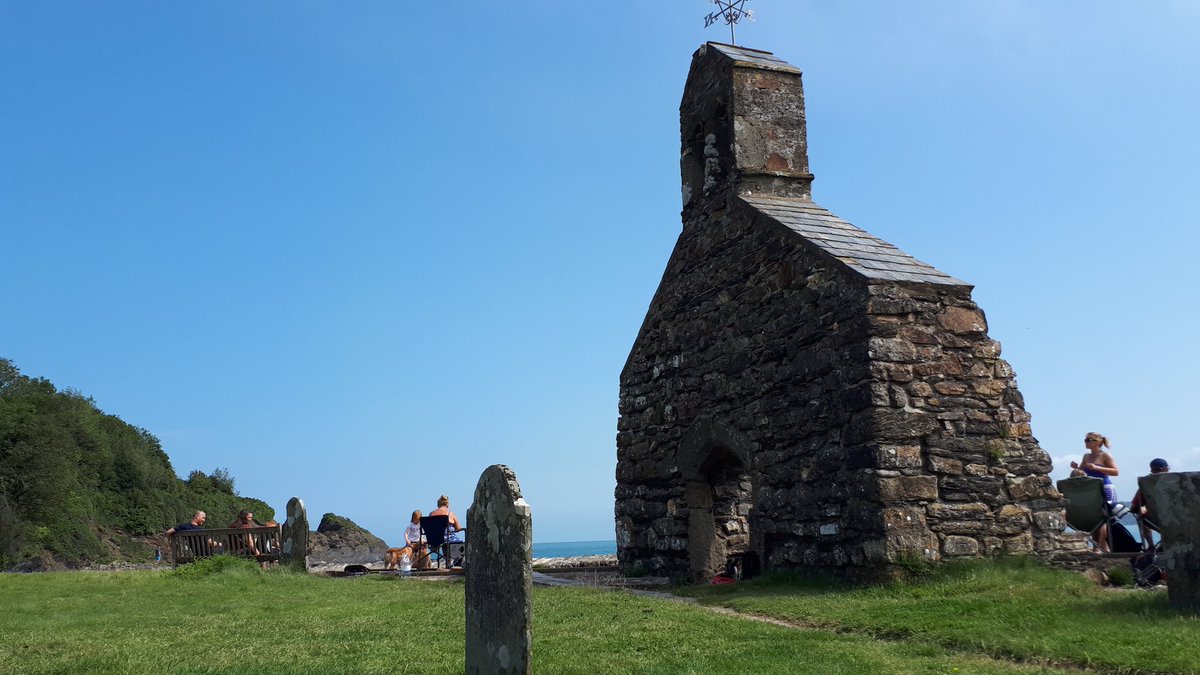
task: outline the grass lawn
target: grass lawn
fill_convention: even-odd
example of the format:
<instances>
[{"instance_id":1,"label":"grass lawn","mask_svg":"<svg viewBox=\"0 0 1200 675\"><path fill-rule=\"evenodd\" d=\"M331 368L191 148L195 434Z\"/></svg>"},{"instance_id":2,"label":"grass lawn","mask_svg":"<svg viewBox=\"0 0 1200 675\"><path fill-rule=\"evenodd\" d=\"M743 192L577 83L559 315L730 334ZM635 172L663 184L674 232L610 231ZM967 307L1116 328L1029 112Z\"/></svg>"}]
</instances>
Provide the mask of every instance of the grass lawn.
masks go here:
<instances>
[{"instance_id":1,"label":"grass lawn","mask_svg":"<svg viewBox=\"0 0 1200 675\"><path fill-rule=\"evenodd\" d=\"M449 673L463 670L463 583L380 577L334 579L274 571L264 573L229 559L192 566L192 573L134 572L0 575L0 673L112 673ZM961 650L948 650L930 641L895 642L826 630L798 630L717 614L694 605L615 592L572 588L536 588L534 598L533 671L543 673L954 673L1055 672L1046 668L1014 664Z\"/></svg>"},{"instance_id":2,"label":"grass lawn","mask_svg":"<svg viewBox=\"0 0 1200 675\"><path fill-rule=\"evenodd\" d=\"M700 598L703 603L731 608L741 612L772 617L801 625L904 640L1000 658L1117 672L1200 672L1200 617L1169 609L1165 589L1146 590L1101 588L1076 574L1045 568L1029 560L975 561L944 566L922 581L872 587L847 587L822 580L775 576L733 586L691 587L681 592Z\"/></svg>"}]
</instances>

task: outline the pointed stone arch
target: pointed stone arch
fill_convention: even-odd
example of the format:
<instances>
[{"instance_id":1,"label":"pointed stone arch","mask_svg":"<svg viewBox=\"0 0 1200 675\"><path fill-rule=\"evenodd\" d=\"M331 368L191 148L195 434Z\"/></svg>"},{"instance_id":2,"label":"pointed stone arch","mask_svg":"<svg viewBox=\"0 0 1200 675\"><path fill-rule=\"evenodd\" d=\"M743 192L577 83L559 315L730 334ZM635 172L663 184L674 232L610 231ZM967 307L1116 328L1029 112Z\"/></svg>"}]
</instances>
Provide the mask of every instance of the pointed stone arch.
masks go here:
<instances>
[{"instance_id":1,"label":"pointed stone arch","mask_svg":"<svg viewBox=\"0 0 1200 675\"><path fill-rule=\"evenodd\" d=\"M700 581L724 570L729 557L744 555L751 552L750 528L753 509L754 480L752 443L728 426L711 420L704 420L693 426L681 440L679 448L680 470L685 482L684 501L687 507L687 546L690 575L694 581Z\"/></svg>"}]
</instances>

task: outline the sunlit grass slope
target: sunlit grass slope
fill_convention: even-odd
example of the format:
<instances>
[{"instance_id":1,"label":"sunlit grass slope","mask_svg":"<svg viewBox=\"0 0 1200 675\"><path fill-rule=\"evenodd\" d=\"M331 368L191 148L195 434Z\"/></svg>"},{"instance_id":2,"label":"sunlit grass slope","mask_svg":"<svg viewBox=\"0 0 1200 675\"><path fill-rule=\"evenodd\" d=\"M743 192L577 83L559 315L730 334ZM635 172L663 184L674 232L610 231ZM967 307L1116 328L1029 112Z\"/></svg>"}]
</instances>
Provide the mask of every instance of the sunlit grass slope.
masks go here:
<instances>
[{"instance_id":1,"label":"sunlit grass slope","mask_svg":"<svg viewBox=\"0 0 1200 675\"><path fill-rule=\"evenodd\" d=\"M918 642L1006 659L1052 663L1120 672L1200 672L1200 618L1168 609L1165 589L1147 590L1101 588L1077 574L1049 569L1027 559L1002 561L974 561L940 567L923 580L871 587L847 587L821 579L775 576L738 585L691 588L683 591L707 603L814 627Z\"/></svg>"},{"instance_id":2,"label":"sunlit grass slope","mask_svg":"<svg viewBox=\"0 0 1200 675\"><path fill-rule=\"evenodd\" d=\"M451 673L463 670L463 584L382 577L334 579L279 572L262 573L235 560L216 559L196 565L187 573L71 573L0 576L0 673ZM928 644L895 642L818 630L797 630L723 615L679 602L590 589L537 588L534 599L534 671L541 673L954 673L1048 672L1032 666L1018 666Z\"/></svg>"}]
</instances>

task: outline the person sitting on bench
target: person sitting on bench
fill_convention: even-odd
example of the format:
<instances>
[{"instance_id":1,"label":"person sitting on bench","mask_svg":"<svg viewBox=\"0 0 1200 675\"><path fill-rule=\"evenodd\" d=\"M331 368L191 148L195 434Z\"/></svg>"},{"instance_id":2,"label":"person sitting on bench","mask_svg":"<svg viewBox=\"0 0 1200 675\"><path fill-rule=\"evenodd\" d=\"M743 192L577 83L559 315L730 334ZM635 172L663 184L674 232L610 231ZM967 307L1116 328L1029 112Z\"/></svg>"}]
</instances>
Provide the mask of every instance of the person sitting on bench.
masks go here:
<instances>
[{"instance_id":1,"label":"person sitting on bench","mask_svg":"<svg viewBox=\"0 0 1200 675\"><path fill-rule=\"evenodd\" d=\"M248 510L241 510L236 520L228 526L232 529L239 529L250 528L258 526L254 520L252 512ZM253 535L247 534L244 538L244 550L248 551L253 555L257 557L259 553L255 544Z\"/></svg>"},{"instance_id":2,"label":"person sitting on bench","mask_svg":"<svg viewBox=\"0 0 1200 675\"><path fill-rule=\"evenodd\" d=\"M179 524L163 532L171 540L177 532L197 530L204 530L204 524L206 521L206 512L197 510L191 521ZM210 538L205 541L210 548L220 549L221 543Z\"/></svg>"},{"instance_id":3,"label":"person sitting on bench","mask_svg":"<svg viewBox=\"0 0 1200 675\"><path fill-rule=\"evenodd\" d=\"M202 530L206 519L206 513L203 511L196 511L191 521L179 524L165 531L164 534L169 537L173 536L177 531L196 530Z\"/></svg>"}]
</instances>

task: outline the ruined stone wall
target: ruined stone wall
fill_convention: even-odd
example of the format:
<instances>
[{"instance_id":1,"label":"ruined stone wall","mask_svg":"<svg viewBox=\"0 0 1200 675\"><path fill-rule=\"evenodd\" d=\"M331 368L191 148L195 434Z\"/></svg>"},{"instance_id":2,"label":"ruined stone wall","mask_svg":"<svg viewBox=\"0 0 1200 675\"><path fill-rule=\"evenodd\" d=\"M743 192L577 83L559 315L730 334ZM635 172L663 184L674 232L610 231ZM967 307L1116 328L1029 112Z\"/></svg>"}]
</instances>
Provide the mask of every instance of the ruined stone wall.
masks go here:
<instances>
[{"instance_id":1,"label":"ruined stone wall","mask_svg":"<svg viewBox=\"0 0 1200 675\"><path fill-rule=\"evenodd\" d=\"M932 557L1006 553L1046 552L1075 545L1073 539L1062 537L1061 498L1050 482L1051 458L1037 446L1011 367L1000 356L1000 344L988 338L985 315L971 300L967 287L872 284L867 308L871 337L866 347L871 360L870 400L875 408L861 434L876 437L871 470L879 477L879 497L889 538L882 559L895 561L902 550L933 549Z\"/></svg>"},{"instance_id":2,"label":"ruined stone wall","mask_svg":"<svg viewBox=\"0 0 1200 675\"><path fill-rule=\"evenodd\" d=\"M680 111L684 227L621 377L617 448L616 528L620 563L693 579L720 570L730 555L751 554L767 569L814 567L864 577L912 560L1005 553L1045 553L1079 546L1079 540L1061 536L1061 500L1049 481L1050 459L1036 444L1016 383L966 285L844 221L811 201L800 71L764 52L709 43L694 55Z\"/></svg>"},{"instance_id":3,"label":"ruined stone wall","mask_svg":"<svg viewBox=\"0 0 1200 675\"><path fill-rule=\"evenodd\" d=\"M713 451L737 455L749 477L752 508L748 515L753 549L776 548L800 541L837 561L861 539L862 526L880 527L857 510L850 488L868 475L847 468L842 435L854 412L870 402L849 386L868 377L866 361L851 358L850 350L864 342L867 330L865 285L854 286L782 228L755 216L752 210L734 200L704 217L697 217L683 232L622 376L618 441L617 531L619 559L667 574L688 574L689 503L686 485Z\"/></svg>"},{"instance_id":4,"label":"ruined stone wall","mask_svg":"<svg viewBox=\"0 0 1200 675\"><path fill-rule=\"evenodd\" d=\"M619 560L660 573L686 575L694 568L689 557L689 480L688 471L722 450L741 459L750 496L745 502L749 541L743 549L757 552L766 567L872 568L909 559L1052 551L1064 547L1059 496L1049 481L1050 459L1031 436L1030 419L998 343L987 337L985 316L970 299L969 288L867 283L845 272L766 219L737 204L697 221L683 233L621 380L616 514Z\"/></svg>"}]
</instances>

